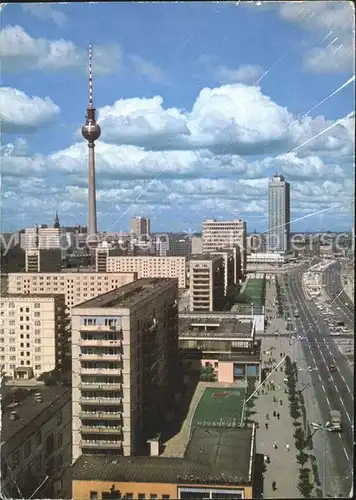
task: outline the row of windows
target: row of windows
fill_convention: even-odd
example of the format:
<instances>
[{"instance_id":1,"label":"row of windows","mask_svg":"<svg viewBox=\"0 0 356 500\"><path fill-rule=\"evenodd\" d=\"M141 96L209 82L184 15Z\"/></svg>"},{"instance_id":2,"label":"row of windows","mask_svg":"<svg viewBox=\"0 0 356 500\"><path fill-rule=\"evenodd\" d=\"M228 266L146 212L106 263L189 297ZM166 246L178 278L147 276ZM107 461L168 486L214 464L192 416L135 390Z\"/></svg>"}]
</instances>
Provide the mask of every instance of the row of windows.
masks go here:
<instances>
[{"instance_id":1,"label":"row of windows","mask_svg":"<svg viewBox=\"0 0 356 500\"><path fill-rule=\"evenodd\" d=\"M121 498L119 492L114 490L109 491L111 492L102 492L101 497L103 500L108 499L117 499ZM149 494L148 496L144 493L140 493L136 496L138 500L158 500L158 495L154 493ZM90 500L99 500L99 493L95 491L90 491ZM126 493L124 496L126 500L134 500L134 493ZM171 496L167 495L162 495L162 500L169 500Z\"/></svg>"}]
</instances>

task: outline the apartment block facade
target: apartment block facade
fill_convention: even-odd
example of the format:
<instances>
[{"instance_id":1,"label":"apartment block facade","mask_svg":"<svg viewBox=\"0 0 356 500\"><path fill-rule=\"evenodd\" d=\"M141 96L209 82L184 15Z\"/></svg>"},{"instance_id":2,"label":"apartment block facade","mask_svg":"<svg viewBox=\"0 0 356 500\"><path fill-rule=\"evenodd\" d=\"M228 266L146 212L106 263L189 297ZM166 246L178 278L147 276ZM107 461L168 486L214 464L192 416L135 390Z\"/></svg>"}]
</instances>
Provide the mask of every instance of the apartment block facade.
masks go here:
<instances>
[{"instance_id":1,"label":"apartment block facade","mask_svg":"<svg viewBox=\"0 0 356 500\"><path fill-rule=\"evenodd\" d=\"M12 378L20 378L25 379L40 375L41 373L65 366L68 354L68 336L66 311L64 295L52 295L10 294L1 297L0 358L0 364L6 375Z\"/></svg>"},{"instance_id":2,"label":"apartment block facade","mask_svg":"<svg viewBox=\"0 0 356 500\"><path fill-rule=\"evenodd\" d=\"M130 227L131 232L134 237L138 238L145 237L149 237L151 233L151 222L149 218L141 217L132 217Z\"/></svg>"},{"instance_id":3,"label":"apartment block facade","mask_svg":"<svg viewBox=\"0 0 356 500\"><path fill-rule=\"evenodd\" d=\"M238 220L225 221L207 220L202 223L202 250L204 254L217 251L224 249L230 249L236 246L239 246L241 257L241 263L242 273L245 273L246 267L246 222L238 219Z\"/></svg>"},{"instance_id":4,"label":"apartment block facade","mask_svg":"<svg viewBox=\"0 0 356 500\"><path fill-rule=\"evenodd\" d=\"M104 268L108 272L136 272L138 279L143 278L177 278L179 288L186 288L187 284L186 276L187 274L187 262L186 257L180 256L118 256L110 256L109 249L99 248L96 253L96 270L103 272Z\"/></svg>"},{"instance_id":5,"label":"apartment block facade","mask_svg":"<svg viewBox=\"0 0 356 500\"><path fill-rule=\"evenodd\" d=\"M48 250L44 249L36 249L32 250L25 250L25 272L60 272L62 265L62 253L60 249L52 249Z\"/></svg>"},{"instance_id":6,"label":"apartment block facade","mask_svg":"<svg viewBox=\"0 0 356 500\"><path fill-rule=\"evenodd\" d=\"M212 311L219 309L224 299L225 277L224 260L222 255L205 255L193 256L189 264L190 290L190 299L189 308L191 312L205 312Z\"/></svg>"},{"instance_id":7,"label":"apartment block facade","mask_svg":"<svg viewBox=\"0 0 356 500\"><path fill-rule=\"evenodd\" d=\"M57 273L10 273L8 276L8 293L35 294L64 294L66 305L70 308L75 305L101 294L131 282L138 278L135 272L116 272L111 273L93 272L61 272Z\"/></svg>"},{"instance_id":8,"label":"apartment block facade","mask_svg":"<svg viewBox=\"0 0 356 500\"><path fill-rule=\"evenodd\" d=\"M21 247L26 250L30 250L39 248L42 249L52 249L61 248L65 250L69 245L65 231L63 228L47 227L35 227L33 228L27 228L21 235Z\"/></svg>"},{"instance_id":9,"label":"apartment block facade","mask_svg":"<svg viewBox=\"0 0 356 500\"><path fill-rule=\"evenodd\" d=\"M141 279L88 301L72 309L72 358L73 438L73 461L82 455L136 455L144 453L148 439L153 438L161 431L166 419L169 415L178 371L178 283L176 279L152 279Z\"/></svg>"},{"instance_id":10,"label":"apartment block facade","mask_svg":"<svg viewBox=\"0 0 356 500\"><path fill-rule=\"evenodd\" d=\"M2 498L22 499L27 498L72 498L70 494L65 494L70 479L71 449L71 388L55 386L37 386L31 390L2 387L1 475L1 488Z\"/></svg>"},{"instance_id":11,"label":"apartment block facade","mask_svg":"<svg viewBox=\"0 0 356 500\"><path fill-rule=\"evenodd\" d=\"M267 242L268 240L268 252L288 252L290 245L290 185L285 179L283 175L276 173L269 179L268 188L268 216L269 228Z\"/></svg>"}]
</instances>

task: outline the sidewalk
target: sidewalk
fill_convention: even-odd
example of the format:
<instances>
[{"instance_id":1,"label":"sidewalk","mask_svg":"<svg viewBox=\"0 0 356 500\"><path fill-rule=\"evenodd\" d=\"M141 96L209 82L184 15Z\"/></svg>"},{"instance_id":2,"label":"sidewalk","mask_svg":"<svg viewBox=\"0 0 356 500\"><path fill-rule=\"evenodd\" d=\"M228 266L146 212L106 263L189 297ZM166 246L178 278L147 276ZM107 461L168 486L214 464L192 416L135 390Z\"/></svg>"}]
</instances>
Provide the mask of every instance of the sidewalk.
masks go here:
<instances>
[{"instance_id":1,"label":"sidewalk","mask_svg":"<svg viewBox=\"0 0 356 500\"><path fill-rule=\"evenodd\" d=\"M283 372L278 368L271 376L268 381L273 381L276 390L265 390L265 394L260 394L256 400L254 410L258 413L252 417L260 424L257 430L257 453L265 454L270 456L271 463L266 465L267 469L264 476L264 498L300 498L301 494L297 488L297 484L299 476L299 466L296 460L297 451L295 447L293 434L295 430L292 419L289 413L289 404L288 395L284 391L285 366L284 361L281 365ZM276 360L276 365L281 359L281 353L287 353L290 348L288 339L283 338L270 338L263 341L263 352L269 351L273 348L273 356ZM280 413L280 420L273 416L273 409ZM272 490L272 481L276 481L277 491ZM263 362L268 361L269 355L263 354ZM273 402L273 396L278 397L278 404ZM276 450L272 447L274 442L279 446ZM290 452L286 448L286 444L290 445ZM268 430L264 427L268 421ZM265 420L268 412L269 420ZM279 400L283 400L281 406Z\"/></svg>"}]
</instances>

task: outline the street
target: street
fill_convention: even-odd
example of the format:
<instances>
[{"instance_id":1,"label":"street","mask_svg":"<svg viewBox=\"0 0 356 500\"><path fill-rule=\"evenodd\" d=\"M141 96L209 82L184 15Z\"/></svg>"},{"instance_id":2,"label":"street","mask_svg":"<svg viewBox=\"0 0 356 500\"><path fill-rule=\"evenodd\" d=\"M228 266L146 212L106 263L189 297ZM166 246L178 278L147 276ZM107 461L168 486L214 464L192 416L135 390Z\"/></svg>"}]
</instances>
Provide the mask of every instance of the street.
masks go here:
<instances>
[{"instance_id":1,"label":"street","mask_svg":"<svg viewBox=\"0 0 356 500\"><path fill-rule=\"evenodd\" d=\"M300 277L296 275L292 276L287 275L286 282L289 286L284 288L286 296L293 309L297 309L299 313L296 336L301 335L305 338L300 342L307 366L314 368L310 373L312 383L316 389L315 395L319 406L323 425L329 420L329 413L331 409L339 409L342 415L344 429L342 433L328 433L327 439L329 448L332 452L333 464L329 464L329 469L335 470L335 476L338 480L340 487L339 493L347 494L350 490L351 480L353 439L351 425L353 421L353 377L346 359L340 352L329 333L328 328L313 302L305 298L302 287ZM330 372L328 366L335 363L338 368L336 372Z\"/></svg>"}]
</instances>

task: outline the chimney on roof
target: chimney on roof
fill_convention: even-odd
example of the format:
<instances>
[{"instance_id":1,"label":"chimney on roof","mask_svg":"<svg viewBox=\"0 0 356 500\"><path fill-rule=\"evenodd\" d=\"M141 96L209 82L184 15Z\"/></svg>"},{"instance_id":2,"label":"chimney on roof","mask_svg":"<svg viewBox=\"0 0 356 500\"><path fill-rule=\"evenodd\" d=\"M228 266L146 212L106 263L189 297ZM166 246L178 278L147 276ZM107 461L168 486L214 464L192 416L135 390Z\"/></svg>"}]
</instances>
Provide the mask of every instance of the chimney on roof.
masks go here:
<instances>
[{"instance_id":1,"label":"chimney on roof","mask_svg":"<svg viewBox=\"0 0 356 500\"><path fill-rule=\"evenodd\" d=\"M146 442L149 444L150 448L150 456L159 456L160 446L160 436L159 434L156 438L150 439Z\"/></svg>"}]
</instances>

